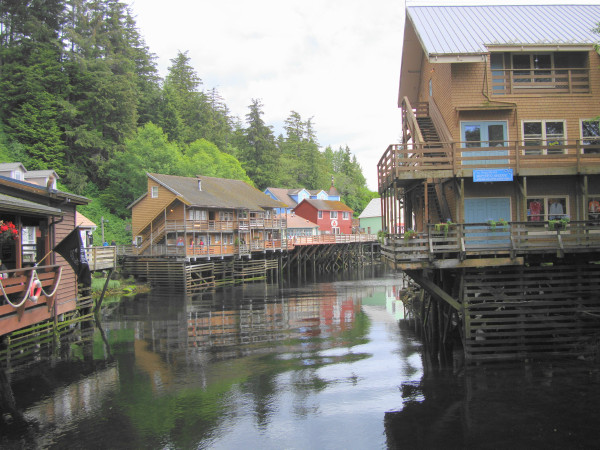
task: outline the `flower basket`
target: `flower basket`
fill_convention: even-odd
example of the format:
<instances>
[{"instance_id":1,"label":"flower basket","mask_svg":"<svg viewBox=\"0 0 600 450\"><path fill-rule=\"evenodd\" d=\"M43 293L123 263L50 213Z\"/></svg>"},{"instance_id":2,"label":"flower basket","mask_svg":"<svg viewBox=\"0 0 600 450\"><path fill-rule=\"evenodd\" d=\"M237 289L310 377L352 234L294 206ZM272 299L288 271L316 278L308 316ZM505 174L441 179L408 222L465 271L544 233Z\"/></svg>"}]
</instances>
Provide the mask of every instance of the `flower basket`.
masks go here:
<instances>
[{"instance_id":1,"label":"flower basket","mask_svg":"<svg viewBox=\"0 0 600 450\"><path fill-rule=\"evenodd\" d=\"M18 231L16 227L12 222L8 221L0 220L0 243L5 244L3 243L11 242L18 239L19 235Z\"/></svg>"}]
</instances>

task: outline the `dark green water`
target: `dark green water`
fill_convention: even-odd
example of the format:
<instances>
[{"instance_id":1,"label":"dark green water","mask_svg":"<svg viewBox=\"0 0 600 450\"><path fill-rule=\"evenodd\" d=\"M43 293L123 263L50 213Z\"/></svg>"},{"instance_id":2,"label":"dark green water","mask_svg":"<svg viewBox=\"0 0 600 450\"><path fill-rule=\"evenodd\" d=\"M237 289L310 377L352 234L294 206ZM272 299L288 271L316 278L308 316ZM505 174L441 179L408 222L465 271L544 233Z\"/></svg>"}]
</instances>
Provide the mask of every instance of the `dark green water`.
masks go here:
<instances>
[{"instance_id":1,"label":"dark green water","mask_svg":"<svg viewBox=\"0 0 600 450\"><path fill-rule=\"evenodd\" d=\"M28 425L9 424L1 429L0 448L252 449L509 448L598 448L600 440L600 373L594 364L581 361L464 367L457 358L449 367L431 367L420 342L404 319L404 308L396 297L403 284L399 276L372 273L366 276L286 286L258 283L190 296L162 293L136 296L105 307L99 324L93 327L91 340L66 344L49 360L43 358L10 375L12 391Z\"/></svg>"}]
</instances>

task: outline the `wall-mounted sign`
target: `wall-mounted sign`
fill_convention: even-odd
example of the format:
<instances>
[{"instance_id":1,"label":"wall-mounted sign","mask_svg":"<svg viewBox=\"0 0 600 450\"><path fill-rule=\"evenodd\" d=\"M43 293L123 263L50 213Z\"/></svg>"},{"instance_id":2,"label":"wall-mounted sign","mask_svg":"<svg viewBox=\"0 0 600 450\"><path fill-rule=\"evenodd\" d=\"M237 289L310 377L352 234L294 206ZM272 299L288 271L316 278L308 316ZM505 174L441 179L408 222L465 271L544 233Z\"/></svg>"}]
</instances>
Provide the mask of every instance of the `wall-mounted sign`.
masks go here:
<instances>
[{"instance_id":1,"label":"wall-mounted sign","mask_svg":"<svg viewBox=\"0 0 600 450\"><path fill-rule=\"evenodd\" d=\"M333 227L337 227L338 223L337 220L331 220L331 226Z\"/></svg>"},{"instance_id":2,"label":"wall-mounted sign","mask_svg":"<svg viewBox=\"0 0 600 450\"><path fill-rule=\"evenodd\" d=\"M513 169L473 169L473 182L492 182L513 181Z\"/></svg>"}]
</instances>

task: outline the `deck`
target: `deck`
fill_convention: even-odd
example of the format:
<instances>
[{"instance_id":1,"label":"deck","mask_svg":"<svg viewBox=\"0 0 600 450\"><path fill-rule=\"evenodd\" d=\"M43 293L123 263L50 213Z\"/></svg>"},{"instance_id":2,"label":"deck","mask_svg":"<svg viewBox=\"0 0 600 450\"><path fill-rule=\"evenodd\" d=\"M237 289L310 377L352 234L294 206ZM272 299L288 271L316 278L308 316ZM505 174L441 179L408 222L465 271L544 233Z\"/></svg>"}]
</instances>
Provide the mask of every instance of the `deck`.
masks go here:
<instances>
[{"instance_id":1,"label":"deck","mask_svg":"<svg viewBox=\"0 0 600 450\"><path fill-rule=\"evenodd\" d=\"M463 142L448 142L436 144L396 144L388 146L378 164L379 189L381 193L395 182L408 183L412 181L432 178L473 177L473 169L511 169L514 176L596 174L600 163L600 143L587 145L581 140L569 143L565 142L561 145L533 146L511 141L492 143L485 147L483 143Z\"/></svg>"},{"instance_id":2,"label":"deck","mask_svg":"<svg viewBox=\"0 0 600 450\"><path fill-rule=\"evenodd\" d=\"M427 233L398 235L390 236L382 249L383 256L399 268L405 270L432 268L480 267L506 265L520 265L524 263L523 257L529 255L554 255L561 258L570 253L600 253L600 223L596 221L571 221L564 228L555 223L545 222L509 222L503 226L484 223L454 224L446 231L436 231L435 225L429 225Z\"/></svg>"},{"instance_id":3,"label":"deck","mask_svg":"<svg viewBox=\"0 0 600 450\"><path fill-rule=\"evenodd\" d=\"M250 256L254 253L264 253L270 251L292 251L297 246L367 242L377 242L377 236L370 234L341 235L328 235L293 237L288 239L258 240L249 243L231 244L223 242L207 245L170 245L158 244L147 247L129 246L116 246L117 256L170 257L208 259L213 258Z\"/></svg>"}]
</instances>

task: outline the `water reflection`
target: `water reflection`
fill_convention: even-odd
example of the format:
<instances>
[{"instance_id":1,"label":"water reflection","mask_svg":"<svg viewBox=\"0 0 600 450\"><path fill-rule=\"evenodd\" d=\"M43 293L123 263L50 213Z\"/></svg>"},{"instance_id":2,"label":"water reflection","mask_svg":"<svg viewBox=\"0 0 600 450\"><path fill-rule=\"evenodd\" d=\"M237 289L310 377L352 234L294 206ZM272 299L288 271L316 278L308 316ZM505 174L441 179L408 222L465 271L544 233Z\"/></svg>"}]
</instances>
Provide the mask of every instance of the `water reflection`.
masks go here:
<instances>
[{"instance_id":1,"label":"water reflection","mask_svg":"<svg viewBox=\"0 0 600 450\"><path fill-rule=\"evenodd\" d=\"M336 280L290 287L259 283L188 296L159 293L145 294L108 306L93 331L93 339L73 340L63 345L62 358L38 362L11 373L11 385L29 427L1 429L0 447L13 448L386 448L486 448L554 446L557 442L565 448L586 448L597 435L594 422L598 417L598 371L589 366L534 365L465 367L458 363L445 367L432 367L401 302L402 280L396 274L353 281Z\"/></svg>"}]
</instances>

